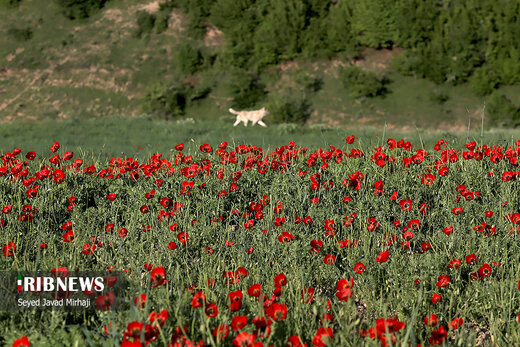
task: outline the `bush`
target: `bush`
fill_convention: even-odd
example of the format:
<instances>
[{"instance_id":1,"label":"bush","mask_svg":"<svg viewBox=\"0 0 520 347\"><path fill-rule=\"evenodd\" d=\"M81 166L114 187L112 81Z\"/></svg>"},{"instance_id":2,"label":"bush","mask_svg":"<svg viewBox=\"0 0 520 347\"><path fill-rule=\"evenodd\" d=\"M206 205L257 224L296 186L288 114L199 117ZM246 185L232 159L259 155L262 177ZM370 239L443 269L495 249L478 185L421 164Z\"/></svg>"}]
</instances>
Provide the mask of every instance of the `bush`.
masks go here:
<instances>
[{"instance_id":1,"label":"bush","mask_svg":"<svg viewBox=\"0 0 520 347\"><path fill-rule=\"evenodd\" d=\"M436 104L442 104L446 102L449 98L449 97L446 91L442 88L438 86L437 86L428 95L431 101Z\"/></svg>"},{"instance_id":2,"label":"bush","mask_svg":"<svg viewBox=\"0 0 520 347\"><path fill-rule=\"evenodd\" d=\"M506 96L496 91L490 95L487 101L486 108L486 113L490 122L490 125L493 126L516 127L520 125L520 109L513 104Z\"/></svg>"},{"instance_id":3,"label":"bush","mask_svg":"<svg viewBox=\"0 0 520 347\"><path fill-rule=\"evenodd\" d=\"M469 78L470 87L475 94L480 97L491 94L500 84L499 77L494 70L488 67L481 67L475 71L473 75Z\"/></svg>"},{"instance_id":4,"label":"bush","mask_svg":"<svg viewBox=\"0 0 520 347\"><path fill-rule=\"evenodd\" d=\"M241 69L232 69L225 84L229 96L233 98L231 107L240 109L252 107L265 96L266 92L263 85L259 81L258 76L249 73L245 70Z\"/></svg>"},{"instance_id":5,"label":"bush","mask_svg":"<svg viewBox=\"0 0 520 347\"><path fill-rule=\"evenodd\" d=\"M177 64L182 72L185 74L192 74L198 71L202 66L204 61L203 56L200 50L193 47L193 45L189 43L185 43L177 46L176 58Z\"/></svg>"},{"instance_id":6,"label":"bush","mask_svg":"<svg viewBox=\"0 0 520 347\"><path fill-rule=\"evenodd\" d=\"M167 119L183 115L185 111L187 95L187 88L183 85L167 85L163 83L157 83L150 86L142 102L142 108L143 112L150 114L158 118Z\"/></svg>"},{"instance_id":7,"label":"bush","mask_svg":"<svg viewBox=\"0 0 520 347\"><path fill-rule=\"evenodd\" d=\"M8 35L14 38L16 41L23 42L30 40L33 36L33 32L31 28L30 27L18 28L14 27L8 29Z\"/></svg>"},{"instance_id":8,"label":"bush","mask_svg":"<svg viewBox=\"0 0 520 347\"><path fill-rule=\"evenodd\" d=\"M21 0L0 0L0 8L9 8L18 7L19 3L20 5Z\"/></svg>"},{"instance_id":9,"label":"bush","mask_svg":"<svg viewBox=\"0 0 520 347\"><path fill-rule=\"evenodd\" d=\"M339 78L345 88L349 90L350 94L355 97L365 96L366 97L372 97L386 94L387 90L386 85L390 82L385 76L379 76L372 72L367 72L356 66L350 66L341 69Z\"/></svg>"},{"instance_id":10,"label":"bush","mask_svg":"<svg viewBox=\"0 0 520 347\"><path fill-rule=\"evenodd\" d=\"M187 31L189 36L194 39L202 39L205 35L207 30L206 25L206 17L202 14L200 9L197 8L190 11L188 15L188 20Z\"/></svg>"},{"instance_id":11,"label":"bush","mask_svg":"<svg viewBox=\"0 0 520 347\"><path fill-rule=\"evenodd\" d=\"M63 15L72 20L77 19L88 18L91 14L100 9L104 7L105 3L109 0L55 0L60 8Z\"/></svg>"},{"instance_id":12,"label":"bush","mask_svg":"<svg viewBox=\"0 0 520 347\"><path fill-rule=\"evenodd\" d=\"M168 27L169 22L170 14L169 12L159 12L156 19L154 26L155 30L156 33L159 34L165 31Z\"/></svg>"},{"instance_id":13,"label":"bush","mask_svg":"<svg viewBox=\"0 0 520 347\"><path fill-rule=\"evenodd\" d=\"M143 10L136 12L137 23L137 27L135 31L134 32L134 36L140 38L144 35L148 35L149 34L153 31L156 20L156 16L147 12L148 11L141 11Z\"/></svg>"},{"instance_id":14,"label":"bush","mask_svg":"<svg viewBox=\"0 0 520 347\"><path fill-rule=\"evenodd\" d=\"M322 78L318 76L314 76L308 75L302 72L302 73L297 74L294 80L297 84L299 84L306 93L314 93L322 89L323 85L323 78Z\"/></svg>"},{"instance_id":15,"label":"bush","mask_svg":"<svg viewBox=\"0 0 520 347\"><path fill-rule=\"evenodd\" d=\"M275 96L266 106L270 113L269 117L272 123L293 123L304 124L309 118L312 112L311 105L304 96L297 96L299 93L286 93L285 96Z\"/></svg>"}]
</instances>

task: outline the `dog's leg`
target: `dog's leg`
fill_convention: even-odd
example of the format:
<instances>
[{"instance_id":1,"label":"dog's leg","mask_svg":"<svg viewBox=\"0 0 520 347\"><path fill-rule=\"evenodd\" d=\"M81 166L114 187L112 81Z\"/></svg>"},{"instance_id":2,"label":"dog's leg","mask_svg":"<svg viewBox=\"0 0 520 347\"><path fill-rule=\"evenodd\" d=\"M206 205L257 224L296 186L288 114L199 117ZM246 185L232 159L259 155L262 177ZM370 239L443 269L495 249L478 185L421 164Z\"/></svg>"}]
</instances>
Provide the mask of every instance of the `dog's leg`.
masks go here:
<instances>
[{"instance_id":1,"label":"dog's leg","mask_svg":"<svg viewBox=\"0 0 520 347\"><path fill-rule=\"evenodd\" d=\"M236 127L240 122L240 118L239 120L238 116L234 124L232 125Z\"/></svg>"},{"instance_id":2,"label":"dog's leg","mask_svg":"<svg viewBox=\"0 0 520 347\"><path fill-rule=\"evenodd\" d=\"M267 126L261 119L260 121L259 119L258 124L264 127L268 127Z\"/></svg>"},{"instance_id":3,"label":"dog's leg","mask_svg":"<svg viewBox=\"0 0 520 347\"><path fill-rule=\"evenodd\" d=\"M244 119L243 122L244 122L244 126L246 126L247 128L248 119Z\"/></svg>"}]
</instances>

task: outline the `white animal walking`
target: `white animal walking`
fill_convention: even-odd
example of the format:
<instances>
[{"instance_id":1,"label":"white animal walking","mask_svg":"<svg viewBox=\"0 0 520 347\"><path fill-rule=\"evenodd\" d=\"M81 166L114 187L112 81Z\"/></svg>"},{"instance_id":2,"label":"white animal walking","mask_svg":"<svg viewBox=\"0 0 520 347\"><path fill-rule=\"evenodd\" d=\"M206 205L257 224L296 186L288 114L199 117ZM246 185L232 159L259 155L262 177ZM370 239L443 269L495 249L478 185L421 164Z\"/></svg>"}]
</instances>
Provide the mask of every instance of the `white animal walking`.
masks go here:
<instances>
[{"instance_id":1,"label":"white animal walking","mask_svg":"<svg viewBox=\"0 0 520 347\"><path fill-rule=\"evenodd\" d=\"M231 108L229 110L230 113L237 115L236 122L235 120L234 126L237 126L242 121L246 127L249 120L254 124L252 125L258 124L264 127L268 126L261 120L267 115L271 113L264 107L260 110L248 111L236 111Z\"/></svg>"}]
</instances>

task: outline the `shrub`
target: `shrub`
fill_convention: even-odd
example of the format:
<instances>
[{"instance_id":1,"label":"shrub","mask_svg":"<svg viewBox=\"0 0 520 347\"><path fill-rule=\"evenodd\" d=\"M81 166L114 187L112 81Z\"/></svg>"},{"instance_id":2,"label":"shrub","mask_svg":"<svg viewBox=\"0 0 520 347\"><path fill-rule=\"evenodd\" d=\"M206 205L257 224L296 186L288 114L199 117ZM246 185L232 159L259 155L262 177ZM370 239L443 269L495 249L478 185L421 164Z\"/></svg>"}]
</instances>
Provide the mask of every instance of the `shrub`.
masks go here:
<instances>
[{"instance_id":1,"label":"shrub","mask_svg":"<svg viewBox=\"0 0 520 347\"><path fill-rule=\"evenodd\" d=\"M134 36L140 38L144 35L146 35L150 34L153 30L156 20L156 16L146 11L141 11L136 12L137 27L135 31L134 32Z\"/></svg>"},{"instance_id":2,"label":"shrub","mask_svg":"<svg viewBox=\"0 0 520 347\"><path fill-rule=\"evenodd\" d=\"M311 105L304 96L298 96L298 93L292 93L288 92L283 96L276 96L268 102L266 106L270 113L270 122L275 123L295 123L304 124L309 118L312 112Z\"/></svg>"},{"instance_id":3,"label":"shrub","mask_svg":"<svg viewBox=\"0 0 520 347\"><path fill-rule=\"evenodd\" d=\"M385 76L378 76L376 73L363 71L361 68L354 66L350 66L341 69L339 78L345 88L348 89L350 94L355 97L365 96L366 97L372 97L385 94L387 91L386 85L390 82Z\"/></svg>"},{"instance_id":4,"label":"shrub","mask_svg":"<svg viewBox=\"0 0 520 347\"><path fill-rule=\"evenodd\" d=\"M264 97L266 93L263 84L261 84L257 76L249 73L245 70L241 69L232 69L225 84L229 96L233 98L231 106L232 107L241 109L251 107L254 105Z\"/></svg>"},{"instance_id":5,"label":"shrub","mask_svg":"<svg viewBox=\"0 0 520 347\"><path fill-rule=\"evenodd\" d=\"M187 91L185 85L169 85L162 83L157 83L150 86L146 94L143 99L142 106L143 111L152 115L158 118L167 119L183 115L185 111L187 95Z\"/></svg>"},{"instance_id":6,"label":"shrub","mask_svg":"<svg viewBox=\"0 0 520 347\"><path fill-rule=\"evenodd\" d=\"M302 73L297 74L295 78L294 79L295 82L301 86L306 93L314 93L322 89L323 83L323 78L322 78L318 76L314 76L308 75L302 72Z\"/></svg>"},{"instance_id":7,"label":"shrub","mask_svg":"<svg viewBox=\"0 0 520 347\"><path fill-rule=\"evenodd\" d=\"M446 102L449 98L449 97L446 91L442 88L438 86L437 86L428 95L431 101L436 104L442 104Z\"/></svg>"},{"instance_id":8,"label":"shrub","mask_svg":"<svg viewBox=\"0 0 520 347\"><path fill-rule=\"evenodd\" d=\"M20 4L21 0L0 0L0 8L11 8L16 7Z\"/></svg>"},{"instance_id":9,"label":"shrub","mask_svg":"<svg viewBox=\"0 0 520 347\"><path fill-rule=\"evenodd\" d=\"M9 28L7 33L17 41L22 42L24 42L30 40L33 36L33 32L31 28L30 27L26 27L22 28L12 27L13 28Z\"/></svg>"},{"instance_id":10,"label":"shrub","mask_svg":"<svg viewBox=\"0 0 520 347\"><path fill-rule=\"evenodd\" d=\"M77 19L87 18L94 12L104 7L105 3L109 0L55 0L60 8L63 15L72 20Z\"/></svg>"},{"instance_id":11,"label":"shrub","mask_svg":"<svg viewBox=\"0 0 520 347\"><path fill-rule=\"evenodd\" d=\"M473 75L469 78L470 87L474 93L478 96L483 96L491 94L500 84L499 77L494 70L488 67L481 67L475 71Z\"/></svg>"},{"instance_id":12,"label":"shrub","mask_svg":"<svg viewBox=\"0 0 520 347\"><path fill-rule=\"evenodd\" d=\"M203 56L200 50L193 47L193 45L189 43L185 43L178 46L177 47L176 57L177 63L181 71L185 74L192 74L199 70L203 63Z\"/></svg>"},{"instance_id":13,"label":"shrub","mask_svg":"<svg viewBox=\"0 0 520 347\"><path fill-rule=\"evenodd\" d=\"M487 101L486 108L486 112L491 126L513 126L515 127L520 125L520 109L513 104L506 96L502 94L496 91L490 95Z\"/></svg>"}]
</instances>

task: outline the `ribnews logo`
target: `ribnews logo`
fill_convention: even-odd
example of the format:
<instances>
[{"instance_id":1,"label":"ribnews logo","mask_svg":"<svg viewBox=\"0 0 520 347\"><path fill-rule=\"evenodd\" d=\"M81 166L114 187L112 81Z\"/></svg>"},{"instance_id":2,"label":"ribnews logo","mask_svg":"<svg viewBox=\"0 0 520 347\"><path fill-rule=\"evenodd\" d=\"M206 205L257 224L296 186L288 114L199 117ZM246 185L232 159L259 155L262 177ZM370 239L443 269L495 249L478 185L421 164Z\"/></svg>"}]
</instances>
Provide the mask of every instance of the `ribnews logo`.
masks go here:
<instances>
[{"instance_id":1,"label":"ribnews logo","mask_svg":"<svg viewBox=\"0 0 520 347\"><path fill-rule=\"evenodd\" d=\"M35 292L52 292L56 290L67 291L74 291L72 292L80 291L84 292L86 291L93 292L91 291L101 292L104 290L105 286L103 277L63 277L65 278L57 277L58 278L50 277L24 277L20 274L18 274L17 283L17 288L18 292L26 291Z\"/></svg>"},{"instance_id":2,"label":"ribnews logo","mask_svg":"<svg viewBox=\"0 0 520 347\"><path fill-rule=\"evenodd\" d=\"M129 306L124 299L128 284L125 273L121 272L102 273L98 272L70 272L62 267L60 271L38 272L0 272L0 296L4 300L0 300L0 311L7 311L27 309L93 310L100 310L104 311L125 309Z\"/></svg>"}]
</instances>

